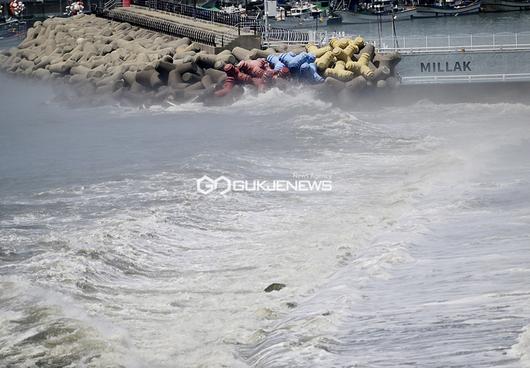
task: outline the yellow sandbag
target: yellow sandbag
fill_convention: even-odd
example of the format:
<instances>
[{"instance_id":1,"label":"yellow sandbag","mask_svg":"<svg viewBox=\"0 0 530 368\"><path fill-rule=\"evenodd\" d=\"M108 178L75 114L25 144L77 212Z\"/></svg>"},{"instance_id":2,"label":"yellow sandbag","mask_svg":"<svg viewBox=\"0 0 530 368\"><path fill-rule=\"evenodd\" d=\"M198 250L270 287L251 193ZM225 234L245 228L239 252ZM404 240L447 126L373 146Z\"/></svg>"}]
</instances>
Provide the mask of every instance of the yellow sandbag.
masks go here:
<instances>
[{"instance_id":1,"label":"yellow sandbag","mask_svg":"<svg viewBox=\"0 0 530 368\"><path fill-rule=\"evenodd\" d=\"M358 63L362 65L360 70L361 74L362 75L367 78L369 78L373 77L373 72L369 65L371 57L369 53L365 53L361 54L358 60Z\"/></svg>"},{"instance_id":2,"label":"yellow sandbag","mask_svg":"<svg viewBox=\"0 0 530 368\"><path fill-rule=\"evenodd\" d=\"M312 44L308 44L306 47L307 52L312 54L315 55L316 58L320 58L322 56L327 52L332 50L331 46L327 45L323 47L319 48L316 45Z\"/></svg>"},{"instance_id":3,"label":"yellow sandbag","mask_svg":"<svg viewBox=\"0 0 530 368\"><path fill-rule=\"evenodd\" d=\"M353 41L353 44L357 46L359 50L365 46L365 42L363 38L359 36L360 37L356 37Z\"/></svg>"},{"instance_id":4,"label":"yellow sandbag","mask_svg":"<svg viewBox=\"0 0 530 368\"><path fill-rule=\"evenodd\" d=\"M360 48L364 47L365 43L363 38L358 37L353 40L344 38L340 39L333 39L330 41L330 45L334 50L338 48L344 50L345 55L347 55L351 60L353 57L353 55L359 52ZM337 57L341 60L345 61L346 64L348 60L342 57L341 58Z\"/></svg>"},{"instance_id":5,"label":"yellow sandbag","mask_svg":"<svg viewBox=\"0 0 530 368\"><path fill-rule=\"evenodd\" d=\"M357 47L353 45L348 45L345 49L337 48L339 47L333 49L333 54L337 60L342 60L345 64L345 69L351 71L353 71L354 67L354 62L351 57L353 54L353 47Z\"/></svg>"},{"instance_id":6,"label":"yellow sandbag","mask_svg":"<svg viewBox=\"0 0 530 368\"><path fill-rule=\"evenodd\" d=\"M346 70L350 71L355 72L356 68L356 62L355 62L350 59L349 61L345 63L345 66ZM360 68L359 71L355 74L358 75L360 74Z\"/></svg>"},{"instance_id":7,"label":"yellow sandbag","mask_svg":"<svg viewBox=\"0 0 530 368\"><path fill-rule=\"evenodd\" d=\"M346 63L351 60L351 56L348 55L344 49L337 47L335 47L332 51L334 57L338 60L340 60Z\"/></svg>"},{"instance_id":8,"label":"yellow sandbag","mask_svg":"<svg viewBox=\"0 0 530 368\"><path fill-rule=\"evenodd\" d=\"M326 77L331 77L336 79L342 81L346 82L352 80L355 76L353 72L346 70L344 61L340 60L339 59L336 63L334 68L329 68L325 70L324 75Z\"/></svg>"},{"instance_id":9,"label":"yellow sandbag","mask_svg":"<svg viewBox=\"0 0 530 368\"><path fill-rule=\"evenodd\" d=\"M347 47L344 50L345 54L350 58L352 58L354 54L358 53L359 51L359 47L353 42L355 41L350 40Z\"/></svg>"},{"instance_id":10,"label":"yellow sandbag","mask_svg":"<svg viewBox=\"0 0 530 368\"><path fill-rule=\"evenodd\" d=\"M316 59L315 63L319 71L324 71L330 67L333 63L335 60L335 58L332 52L333 51L327 51L320 57Z\"/></svg>"},{"instance_id":11,"label":"yellow sandbag","mask_svg":"<svg viewBox=\"0 0 530 368\"><path fill-rule=\"evenodd\" d=\"M332 38L330 42L330 46L333 48L338 48L336 47L343 49L347 47L349 43L349 40L345 38L337 39L339 38Z\"/></svg>"},{"instance_id":12,"label":"yellow sandbag","mask_svg":"<svg viewBox=\"0 0 530 368\"><path fill-rule=\"evenodd\" d=\"M370 54L366 53L362 53L359 57L358 61L353 63L352 67L353 67L351 71L357 75L361 75L367 79L369 79L373 78L374 73L368 65L369 65L370 59Z\"/></svg>"}]
</instances>

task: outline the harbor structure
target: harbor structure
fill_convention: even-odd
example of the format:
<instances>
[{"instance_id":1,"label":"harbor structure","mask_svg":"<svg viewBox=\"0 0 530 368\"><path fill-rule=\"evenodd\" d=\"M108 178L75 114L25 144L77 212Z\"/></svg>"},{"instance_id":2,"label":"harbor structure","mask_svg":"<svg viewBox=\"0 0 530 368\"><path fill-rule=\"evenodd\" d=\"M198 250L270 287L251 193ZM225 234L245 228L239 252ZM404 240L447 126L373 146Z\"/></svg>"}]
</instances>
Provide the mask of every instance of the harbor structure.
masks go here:
<instances>
[{"instance_id":1,"label":"harbor structure","mask_svg":"<svg viewBox=\"0 0 530 368\"><path fill-rule=\"evenodd\" d=\"M395 67L395 77L403 86L492 82L515 82L530 81L530 65L519 62L530 57L530 33L503 33L505 34L446 36L402 37L395 35L367 41L379 55L400 55L401 62ZM310 31L304 32L263 26L258 18L243 17L239 14L223 14L201 10L163 0L131 6L125 2L108 0L103 7L98 9L100 16L173 36L186 38L201 45L200 51L217 55L224 50L249 49L259 50L267 49L270 55L272 49L289 51L304 52L309 45L322 46L332 44L332 40L341 39L355 39L358 35L320 31ZM337 58L341 54L339 49L337 56L330 55L329 58ZM330 51L336 52L332 49L324 51L321 56ZM236 59L245 60L246 55Z\"/></svg>"},{"instance_id":2,"label":"harbor structure","mask_svg":"<svg viewBox=\"0 0 530 368\"><path fill-rule=\"evenodd\" d=\"M530 57L530 33L477 34L446 36L400 37L396 35L369 41L374 45L379 53L384 54L399 53L402 61L396 66L402 85L425 84L435 84L530 81L530 64L518 62ZM287 30L270 28L267 32L255 25L256 35L260 35L260 43L262 48L285 46L293 46L311 43L318 45L323 45L333 38L348 37L353 38L358 35L320 31L307 31Z\"/></svg>"}]
</instances>

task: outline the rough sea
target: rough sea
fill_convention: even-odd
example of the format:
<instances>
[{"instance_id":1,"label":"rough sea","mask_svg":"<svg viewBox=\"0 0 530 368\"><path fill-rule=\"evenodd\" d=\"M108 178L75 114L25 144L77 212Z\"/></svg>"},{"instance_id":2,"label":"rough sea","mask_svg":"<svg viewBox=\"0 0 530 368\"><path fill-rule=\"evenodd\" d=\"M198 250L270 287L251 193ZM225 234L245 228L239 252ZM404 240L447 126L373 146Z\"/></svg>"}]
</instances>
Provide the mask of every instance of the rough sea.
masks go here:
<instances>
[{"instance_id":1,"label":"rough sea","mask_svg":"<svg viewBox=\"0 0 530 368\"><path fill-rule=\"evenodd\" d=\"M354 105L348 109L321 102L304 90L289 95L274 89L259 96L250 95L231 106L207 107L192 103L169 107L130 108L112 104L96 107L66 105L49 85L2 77L0 132L0 366L9 367L521 367L529 364L530 325L530 150L529 105L501 102L494 104L468 103L443 104L423 98L409 105L368 109ZM198 194L195 181L204 175L245 180L292 180L295 176L331 179L332 192L242 192ZM273 282L286 284L284 289L267 293L263 289Z\"/></svg>"},{"instance_id":2,"label":"rough sea","mask_svg":"<svg viewBox=\"0 0 530 368\"><path fill-rule=\"evenodd\" d=\"M300 89L288 94L274 88L258 97L250 92L232 106L209 107L193 103L172 106L126 107L114 102L100 107L68 97L69 92L47 84L0 75L0 367L305 367L530 367L530 104L503 99L493 102L445 102L423 95L404 105L381 101L376 107L353 101L351 106L340 106L318 100L310 91ZM332 191L288 192L245 191L198 193L196 180L204 175L239 180L331 180ZM272 283L286 284L283 289L268 293L263 290ZM476 92L495 97L495 89Z\"/></svg>"}]
</instances>

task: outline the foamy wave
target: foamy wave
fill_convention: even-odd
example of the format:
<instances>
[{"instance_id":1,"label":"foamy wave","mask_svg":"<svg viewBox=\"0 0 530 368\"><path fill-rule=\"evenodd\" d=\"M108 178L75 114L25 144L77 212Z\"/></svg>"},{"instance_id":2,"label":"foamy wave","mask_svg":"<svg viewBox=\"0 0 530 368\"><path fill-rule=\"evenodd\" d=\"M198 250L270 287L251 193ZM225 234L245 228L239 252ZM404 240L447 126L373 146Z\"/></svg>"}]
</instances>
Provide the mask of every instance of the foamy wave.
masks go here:
<instances>
[{"instance_id":1,"label":"foamy wave","mask_svg":"<svg viewBox=\"0 0 530 368\"><path fill-rule=\"evenodd\" d=\"M517 340L517 343L512 346L509 353L512 357L519 359L523 367L527 368L530 367L530 325L528 325L519 336Z\"/></svg>"},{"instance_id":2,"label":"foamy wave","mask_svg":"<svg viewBox=\"0 0 530 368\"><path fill-rule=\"evenodd\" d=\"M505 296L455 304L477 285L488 290L496 276L486 272L515 256L521 261L507 266L511 276L498 288L506 289L526 276L516 277L525 266L526 218L514 218L505 198L485 198L472 207L478 218L457 217L470 208L458 205L466 200L485 197L476 181L492 182L492 191L507 191L498 178L506 178L506 171L493 172L497 165L517 178L527 174L524 150L515 150L500 165L499 145L518 147L529 133L524 114L507 129L496 109L462 105L460 110L445 106L385 107L371 111L346 111L316 99L312 92L301 89L288 94L275 88L259 95L246 91L244 98L229 106L206 106L194 103L140 109L116 107L93 110L97 113L112 111L111 118L90 119L90 110L78 110L86 138L95 140L90 152L101 148L101 133L128 141L101 156L95 165L122 152L147 161L147 166L124 168L121 161L103 173L64 174L68 184L61 178L51 184L27 183L28 195L16 194L1 196L0 272L19 276L3 280L0 307L0 353L33 364L39 355L53 359L71 359L72 365L113 365L162 367L241 366L239 352L255 366L346 366L358 360L363 367L392 362L430 366L431 353L417 348L422 333L437 332L424 345L460 364L468 352L499 345L494 330L460 337L463 343L444 351L455 335L446 334L444 344L439 344L437 331L463 331L482 320L497 328L500 320L523 315L520 306L526 294L505 300ZM205 174L238 178L282 178L297 173L333 176L332 193L233 193L229 196L196 194L194 179ZM527 182L520 180L512 193L519 193L517 209L525 210ZM46 351L38 338L59 330L59 343ZM527 331L513 350L527 360ZM202 120L200 130L178 129L179 122ZM135 136L123 136L128 116L135 117ZM69 164L84 158L53 155L45 158ZM265 293L264 288L274 282L287 284L281 291ZM24 171L18 167L9 174L35 176L32 164ZM490 250L475 241L488 230ZM408 318L420 314L417 330L411 329ZM185 145L165 156L160 152L179 143ZM452 319L462 306L466 321ZM191 144L207 142L198 148L185 146L188 132ZM519 327L502 326L497 330L512 333ZM503 258L487 257L482 252L503 253ZM485 225L484 218L490 210L497 214ZM234 132L224 126L236 121ZM15 130L18 138L22 123L18 122ZM430 229L440 224L436 234Z\"/></svg>"},{"instance_id":3,"label":"foamy wave","mask_svg":"<svg viewBox=\"0 0 530 368\"><path fill-rule=\"evenodd\" d=\"M272 88L262 93L257 93L253 90L246 88L244 94L233 103L228 105L215 106L207 105L197 102L186 102L177 104L144 106L136 107L124 106L116 107L120 110L114 112L126 116L126 115L142 113L157 114L190 113L202 112L207 113L220 113L240 111L251 116L268 116L271 114L277 114L295 109L300 110L307 108L317 111L324 111L330 108L331 104L323 101L316 96L313 90L300 86L296 86L289 89L289 91L283 91L277 88Z\"/></svg>"}]
</instances>

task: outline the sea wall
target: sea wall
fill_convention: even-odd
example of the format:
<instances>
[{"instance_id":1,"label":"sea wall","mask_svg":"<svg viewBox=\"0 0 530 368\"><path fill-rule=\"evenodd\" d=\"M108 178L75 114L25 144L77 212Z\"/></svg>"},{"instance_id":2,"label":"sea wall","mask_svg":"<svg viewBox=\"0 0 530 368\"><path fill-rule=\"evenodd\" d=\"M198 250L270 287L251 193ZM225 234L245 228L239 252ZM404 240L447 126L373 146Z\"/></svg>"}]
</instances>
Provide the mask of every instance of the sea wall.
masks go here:
<instances>
[{"instance_id":1,"label":"sea wall","mask_svg":"<svg viewBox=\"0 0 530 368\"><path fill-rule=\"evenodd\" d=\"M376 55L374 47L359 37L355 39L333 39L330 44L320 48L310 45L263 50L255 49L249 50L239 47L213 54L208 53L201 44L192 42L187 38L178 38L143 29L132 25L86 15L81 15L70 18L52 18L42 22L37 22L28 30L26 39L17 47L0 52L0 68L5 72L44 80L59 79L80 87L84 93L125 99L134 103L157 103L164 100L175 102L190 100L213 101L230 101L241 95L244 86L260 91L274 86L284 89L296 84L304 83L316 89L324 99L340 93L345 97L358 95L369 89L395 88L399 82L394 70L400 59L399 54Z\"/></svg>"}]
</instances>

